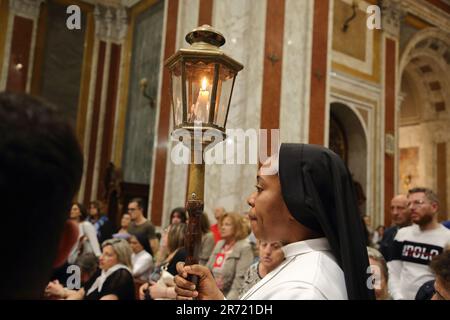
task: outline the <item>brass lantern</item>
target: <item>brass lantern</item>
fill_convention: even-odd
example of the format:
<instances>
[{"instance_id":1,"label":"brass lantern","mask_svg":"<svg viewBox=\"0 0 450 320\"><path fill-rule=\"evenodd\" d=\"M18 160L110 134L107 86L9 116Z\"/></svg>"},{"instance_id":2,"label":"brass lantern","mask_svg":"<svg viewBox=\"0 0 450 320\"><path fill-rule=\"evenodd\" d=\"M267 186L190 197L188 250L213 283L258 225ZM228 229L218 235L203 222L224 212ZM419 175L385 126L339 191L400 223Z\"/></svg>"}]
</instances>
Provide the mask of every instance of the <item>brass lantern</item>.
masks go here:
<instances>
[{"instance_id":1,"label":"brass lantern","mask_svg":"<svg viewBox=\"0 0 450 320\"><path fill-rule=\"evenodd\" d=\"M201 234L200 221L204 206L204 180L205 174L204 147L212 142L211 137L219 135L225 138L225 130L233 89L238 72L243 69L243 65L228 56L218 48L225 44L225 37L210 26L204 25L195 29L186 35L186 40L191 46L186 49L181 49L167 60L165 64L170 71L171 81L171 102L173 110L174 131L172 136L178 136L177 131L189 131L189 142L183 141L191 150L191 161L189 165L188 185L186 207L189 217L188 229L186 237L185 246L187 252L186 265L198 263L198 255L201 242ZM209 135L196 133L207 131ZM193 277L192 282L198 281ZM195 162L194 159L201 159Z\"/></svg>"},{"instance_id":2,"label":"brass lantern","mask_svg":"<svg viewBox=\"0 0 450 320\"><path fill-rule=\"evenodd\" d=\"M193 130L194 126L201 126L203 130L218 130L224 134L226 125L231 98L237 73L243 69L243 65L228 56L218 48L225 44L225 37L210 26L204 25L188 33L185 39L192 47L185 49L181 49L167 60L166 65L171 73L171 95L173 110L174 129L184 129Z\"/></svg>"}]
</instances>

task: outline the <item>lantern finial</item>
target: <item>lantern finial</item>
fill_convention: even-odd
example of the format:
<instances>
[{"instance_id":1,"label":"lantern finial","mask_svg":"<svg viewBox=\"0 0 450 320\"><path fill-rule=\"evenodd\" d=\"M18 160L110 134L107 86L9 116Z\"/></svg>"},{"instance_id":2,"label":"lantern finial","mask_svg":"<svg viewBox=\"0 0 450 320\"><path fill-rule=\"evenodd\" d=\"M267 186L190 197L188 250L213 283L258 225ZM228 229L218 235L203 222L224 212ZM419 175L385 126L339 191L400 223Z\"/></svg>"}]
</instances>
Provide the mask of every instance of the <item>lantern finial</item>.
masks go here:
<instances>
[{"instance_id":1,"label":"lantern finial","mask_svg":"<svg viewBox=\"0 0 450 320\"><path fill-rule=\"evenodd\" d=\"M210 26L205 24L193 30L186 35L185 39L189 44L193 45L196 43L207 43L216 47L220 47L224 45L226 41L224 36L219 32Z\"/></svg>"}]
</instances>

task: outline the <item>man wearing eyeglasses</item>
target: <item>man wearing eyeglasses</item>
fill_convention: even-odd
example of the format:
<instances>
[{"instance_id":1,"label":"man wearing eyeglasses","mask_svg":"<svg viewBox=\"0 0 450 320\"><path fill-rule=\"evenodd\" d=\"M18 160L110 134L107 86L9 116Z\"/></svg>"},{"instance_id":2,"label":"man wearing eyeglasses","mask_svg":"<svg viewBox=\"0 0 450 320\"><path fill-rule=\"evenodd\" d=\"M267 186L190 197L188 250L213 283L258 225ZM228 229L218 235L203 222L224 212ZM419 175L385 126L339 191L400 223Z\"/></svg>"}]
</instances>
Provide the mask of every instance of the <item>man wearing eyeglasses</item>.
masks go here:
<instances>
[{"instance_id":1,"label":"man wearing eyeglasses","mask_svg":"<svg viewBox=\"0 0 450 320\"><path fill-rule=\"evenodd\" d=\"M414 299L419 288L426 282L434 279L434 275L429 267L429 264L433 257L442 253L446 245L450 244L450 231L443 226L438 221L439 201L437 196L432 190L425 188L414 188L409 191L408 196L408 206L411 212L412 225L399 230L394 240L394 247L392 259L388 264L389 272L389 287L392 297L397 300L405 299L410 300Z\"/></svg>"},{"instance_id":2,"label":"man wearing eyeglasses","mask_svg":"<svg viewBox=\"0 0 450 320\"><path fill-rule=\"evenodd\" d=\"M156 234L154 225L150 221L146 219L144 215L145 207L144 200L141 198L133 198L128 205L128 212L131 217L131 222L128 227L128 233L132 235L136 235L141 234L147 237L151 247L153 254L156 254L158 250L159 244Z\"/></svg>"}]
</instances>

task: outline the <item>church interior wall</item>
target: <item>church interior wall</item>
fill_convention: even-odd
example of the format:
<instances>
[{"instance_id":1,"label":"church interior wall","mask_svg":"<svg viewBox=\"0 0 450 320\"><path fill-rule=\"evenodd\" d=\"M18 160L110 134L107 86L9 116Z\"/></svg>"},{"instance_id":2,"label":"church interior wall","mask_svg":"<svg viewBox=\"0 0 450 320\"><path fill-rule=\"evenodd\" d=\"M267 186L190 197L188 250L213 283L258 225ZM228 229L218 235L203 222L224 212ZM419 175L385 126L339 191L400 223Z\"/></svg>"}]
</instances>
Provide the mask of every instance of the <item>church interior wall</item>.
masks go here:
<instances>
[{"instance_id":1,"label":"church interior wall","mask_svg":"<svg viewBox=\"0 0 450 320\"><path fill-rule=\"evenodd\" d=\"M161 196L162 207L158 207L157 221L164 225L172 208L184 205L188 178L186 165L176 165L169 159L173 142L161 139L161 130L171 131L172 116L161 115L165 46L167 39L174 38L175 50L187 46L184 36L201 22L209 22L226 36L225 52L244 64L244 69L238 76L228 119L228 129L259 129L268 116L266 103L268 94L264 88L264 78L269 68L273 67L280 86L274 90L277 101L273 107L281 142L311 142L310 99L315 88L310 87L314 79L325 78L327 83L323 131L326 137L322 143L328 145L329 110L331 102L339 102L351 107L365 131L366 150L357 140L357 151L367 157L367 164L354 163L356 174L363 182L367 198L367 212L373 215L372 223L377 224L384 222L386 199L386 171L393 167L393 191L404 192L406 172L412 171L410 182L441 189L450 197L450 180L438 177L449 164L448 131L450 100L450 79L449 12L432 6L421 7L420 3L408 0L402 0L400 7L391 8L395 14L388 17L399 21L388 21L382 30L369 30L366 25L367 7L379 3L375 0L357 0L353 19L352 0L334 0L329 2L331 11L328 41L327 75L317 74L313 68L314 19L315 1L283 0L284 16L269 20L267 9L273 0L136 0L119 2L87 0L45 0L33 2L0 0L0 45L0 89L15 88L43 96L68 109L64 111L73 121L85 155L85 167L78 199L84 202L100 197L103 191L102 181L106 165L111 161L122 171L126 182L149 185L149 202ZM246 196L252 192L258 166L254 164L238 165L215 164L206 167L205 210L211 219L214 206L223 206L230 211L247 211ZM70 33L49 23L58 23L56 9L70 3L80 5L83 17L81 31ZM281 24L282 41L267 44L267 31ZM149 81L148 92L154 101L154 109L140 91L140 81L145 77ZM175 34L168 36L168 17L176 20ZM62 61L69 64L63 79L58 79ZM245 141L231 140L225 143L245 149ZM440 71L427 74L417 73L417 69L427 70L426 65ZM396 79L397 92L386 87L390 78ZM30 35L25 43L17 42L18 33ZM168 13L168 3L177 3L177 12ZM13 61L18 54L25 54L25 61ZM423 99L420 108L413 102ZM266 25L266 21L276 21L276 25ZM420 33L425 36L412 44ZM167 155L164 164L160 154ZM349 28L342 31L346 20ZM386 66L388 57L393 65ZM391 160L385 169L386 158Z\"/></svg>"}]
</instances>

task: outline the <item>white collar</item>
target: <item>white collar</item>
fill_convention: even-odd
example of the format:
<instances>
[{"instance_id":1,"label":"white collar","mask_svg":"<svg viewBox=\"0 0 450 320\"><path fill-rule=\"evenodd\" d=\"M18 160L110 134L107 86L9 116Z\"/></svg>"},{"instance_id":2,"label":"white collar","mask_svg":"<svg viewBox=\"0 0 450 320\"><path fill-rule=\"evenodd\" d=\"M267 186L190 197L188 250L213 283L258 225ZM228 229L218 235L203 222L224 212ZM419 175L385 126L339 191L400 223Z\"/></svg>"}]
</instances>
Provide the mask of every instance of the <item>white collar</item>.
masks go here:
<instances>
[{"instance_id":1,"label":"white collar","mask_svg":"<svg viewBox=\"0 0 450 320\"><path fill-rule=\"evenodd\" d=\"M250 297L263 286L269 282L286 267L292 262L294 261L296 256L304 254L315 251L330 251L331 249L327 238L324 237L320 238L307 240L291 243L282 247L282 249L285 255L285 259L278 267L273 270L251 288L248 292L243 295L242 300L246 300Z\"/></svg>"},{"instance_id":2,"label":"white collar","mask_svg":"<svg viewBox=\"0 0 450 320\"><path fill-rule=\"evenodd\" d=\"M282 247L284 254L286 259L290 257L314 251L328 251L332 250L326 237L321 238L313 239L296 242L288 244Z\"/></svg>"},{"instance_id":3,"label":"white collar","mask_svg":"<svg viewBox=\"0 0 450 320\"><path fill-rule=\"evenodd\" d=\"M133 253L133 255L137 258L138 257L145 256L145 253L148 253L144 250L140 251L140 252L136 254L137 253Z\"/></svg>"},{"instance_id":4,"label":"white collar","mask_svg":"<svg viewBox=\"0 0 450 320\"><path fill-rule=\"evenodd\" d=\"M129 271L131 273L128 267L122 264L116 264L105 272L106 271L102 270L101 274L95 281L89 290L88 289L87 295L88 295L95 290L98 289L97 291L100 292L102 289L102 287L107 278L111 275L116 271L120 269L125 269Z\"/></svg>"}]
</instances>

